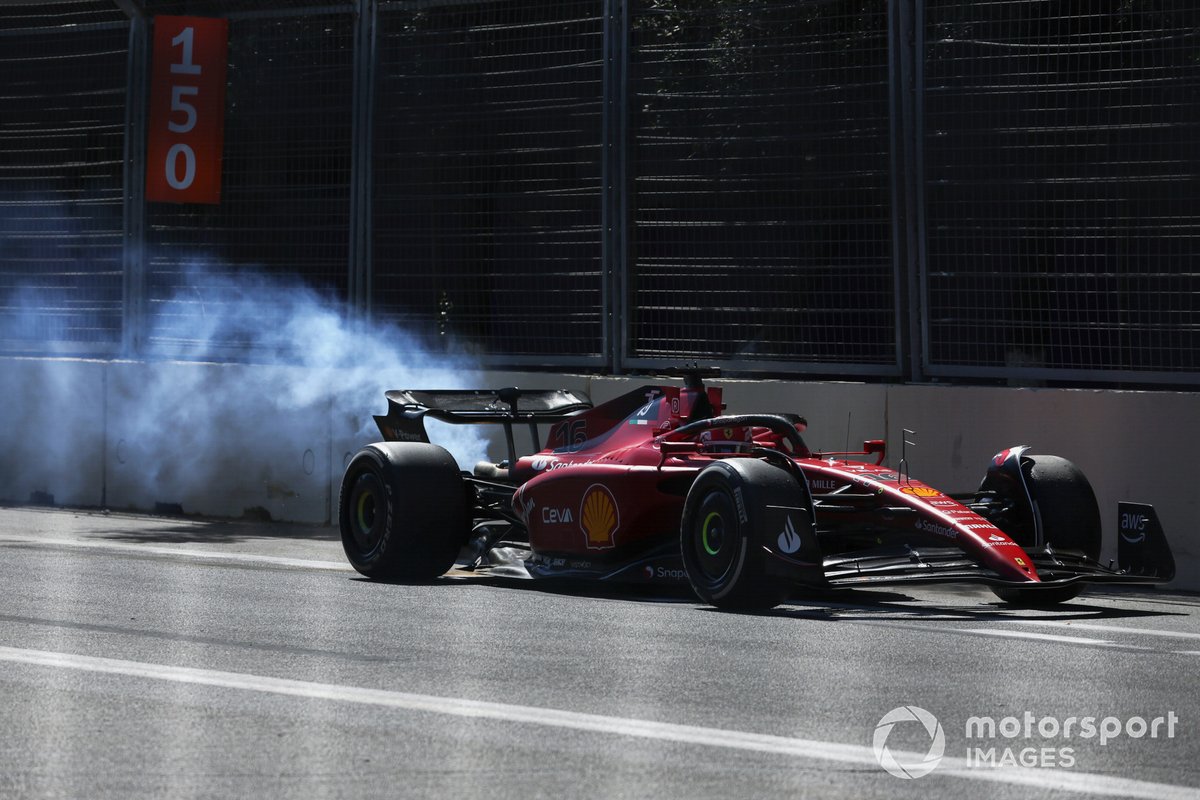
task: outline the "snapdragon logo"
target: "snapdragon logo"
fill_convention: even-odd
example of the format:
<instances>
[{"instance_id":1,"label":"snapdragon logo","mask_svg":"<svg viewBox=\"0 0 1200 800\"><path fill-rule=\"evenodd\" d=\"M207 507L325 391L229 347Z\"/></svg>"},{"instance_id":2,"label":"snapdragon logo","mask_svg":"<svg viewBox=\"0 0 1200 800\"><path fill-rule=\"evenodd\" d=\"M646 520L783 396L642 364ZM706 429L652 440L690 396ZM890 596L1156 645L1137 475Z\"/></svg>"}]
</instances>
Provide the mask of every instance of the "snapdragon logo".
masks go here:
<instances>
[{"instance_id":1,"label":"snapdragon logo","mask_svg":"<svg viewBox=\"0 0 1200 800\"><path fill-rule=\"evenodd\" d=\"M933 771L942 760L945 749L945 734L939 721L931 712L917 706L902 706L888 712L878 721L873 738L873 750L878 763L890 774L903 779L919 778ZM891 751L888 746L888 739L897 725L914 722L922 726L929 739L928 749L924 756L912 753Z\"/></svg>"}]
</instances>

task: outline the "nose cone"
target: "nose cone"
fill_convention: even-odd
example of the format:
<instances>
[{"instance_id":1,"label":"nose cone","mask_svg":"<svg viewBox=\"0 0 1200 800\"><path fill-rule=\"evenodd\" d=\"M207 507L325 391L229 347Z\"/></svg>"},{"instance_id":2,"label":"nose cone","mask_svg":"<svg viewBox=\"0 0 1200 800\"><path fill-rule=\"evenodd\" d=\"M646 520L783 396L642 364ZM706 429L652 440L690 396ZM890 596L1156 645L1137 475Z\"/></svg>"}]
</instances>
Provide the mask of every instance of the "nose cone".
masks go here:
<instances>
[{"instance_id":1,"label":"nose cone","mask_svg":"<svg viewBox=\"0 0 1200 800\"><path fill-rule=\"evenodd\" d=\"M1028 554L999 529L969 529L960 534L960 541L967 547L974 550L981 564L994 570L1001 578L1012 581L1033 582L1040 582L1040 578Z\"/></svg>"}]
</instances>

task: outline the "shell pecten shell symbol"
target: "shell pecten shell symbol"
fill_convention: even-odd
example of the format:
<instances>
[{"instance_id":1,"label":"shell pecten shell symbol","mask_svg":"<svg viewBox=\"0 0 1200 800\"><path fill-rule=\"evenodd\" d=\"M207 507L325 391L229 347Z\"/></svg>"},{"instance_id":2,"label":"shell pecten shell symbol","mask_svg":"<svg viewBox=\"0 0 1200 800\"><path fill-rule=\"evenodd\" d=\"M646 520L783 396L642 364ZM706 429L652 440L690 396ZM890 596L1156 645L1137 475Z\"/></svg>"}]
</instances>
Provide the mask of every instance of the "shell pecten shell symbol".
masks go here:
<instances>
[{"instance_id":1,"label":"shell pecten shell symbol","mask_svg":"<svg viewBox=\"0 0 1200 800\"><path fill-rule=\"evenodd\" d=\"M614 535L619 525L619 519L615 501L609 490L602 485L594 484L585 493L580 510L580 525L587 538L586 542L589 549L609 549L615 546Z\"/></svg>"}]
</instances>

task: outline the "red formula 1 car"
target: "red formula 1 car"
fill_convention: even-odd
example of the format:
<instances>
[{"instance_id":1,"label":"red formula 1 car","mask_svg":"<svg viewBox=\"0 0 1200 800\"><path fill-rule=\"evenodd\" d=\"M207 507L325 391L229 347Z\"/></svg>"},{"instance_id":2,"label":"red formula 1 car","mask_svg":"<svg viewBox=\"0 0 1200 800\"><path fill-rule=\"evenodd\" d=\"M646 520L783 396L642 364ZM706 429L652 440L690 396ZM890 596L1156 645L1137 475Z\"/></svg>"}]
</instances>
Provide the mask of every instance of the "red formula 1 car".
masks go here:
<instances>
[{"instance_id":1,"label":"red formula 1 car","mask_svg":"<svg viewBox=\"0 0 1200 800\"><path fill-rule=\"evenodd\" d=\"M684 386L647 386L596 407L569 391L390 391L388 414L375 417L385 441L362 448L348 465L340 491L339 525L346 555L360 573L379 580L430 581L453 567L522 577L690 585L702 600L727 609L773 608L795 590L944 582L983 582L1004 600L1023 605L1048 605L1073 598L1089 583L1161 583L1174 578L1174 560L1151 505L1119 503L1118 566L1100 564L1101 520L1093 490L1082 472L1064 458L1028 454L1029 447L1011 447L994 456L977 491L947 494L910 477L904 469L884 468L884 442L867 441L862 453L813 453L803 442L804 418L787 413L725 415L721 390L702 385L713 370L688 369ZM447 451L429 442L424 423L425 416L450 423L500 424L507 434L508 460L463 473ZM536 453L517 457L513 426L528 426ZM539 425L550 424L548 447L539 445Z\"/></svg>"}]
</instances>

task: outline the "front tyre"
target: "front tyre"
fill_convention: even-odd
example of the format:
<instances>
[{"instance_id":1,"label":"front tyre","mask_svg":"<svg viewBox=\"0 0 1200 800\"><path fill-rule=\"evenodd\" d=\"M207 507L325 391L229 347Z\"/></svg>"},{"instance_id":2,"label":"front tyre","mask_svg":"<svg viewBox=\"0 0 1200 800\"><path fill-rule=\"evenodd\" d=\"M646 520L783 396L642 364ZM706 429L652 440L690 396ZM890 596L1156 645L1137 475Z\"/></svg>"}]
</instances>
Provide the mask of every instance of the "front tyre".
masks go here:
<instances>
[{"instance_id":1,"label":"front tyre","mask_svg":"<svg viewBox=\"0 0 1200 800\"><path fill-rule=\"evenodd\" d=\"M457 464L447 450L428 443L382 442L366 446L353 457L344 474L339 495L339 525L344 551L352 566L360 573L373 579L417 582L430 581L448 571L468 537L471 522L465 487Z\"/></svg>"},{"instance_id":2,"label":"front tyre","mask_svg":"<svg viewBox=\"0 0 1200 800\"><path fill-rule=\"evenodd\" d=\"M1046 543L1056 550L1071 550L1081 552L1094 561L1099 559L1102 543L1102 527L1100 513L1093 489L1083 472L1071 462L1056 455L1022 456L1022 467L1033 504L1033 514L1040 519ZM1007 587L992 587L992 591L1001 599L1013 605L1029 607L1046 607L1066 602L1078 596L1086 588L1082 583L1048 590L1036 590Z\"/></svg>"},{"instance_id":3,"label":"front tyre","mask_svg":"<svg viewBox=\"0 0 1200 800\"><path fill-rule=\"evenodd\" d=\"M725 610L765 610L778 605L791 593L791 582L768 573L766 567L768 555L763 547L765 540L764 516L767 504L802 505L806 496L791 476L783 470L756 459L731 459L714 462L699 473L686 498L681 526L681 550L684 566L693 589L702 600Z\"/></svg>"}]
</instances>

